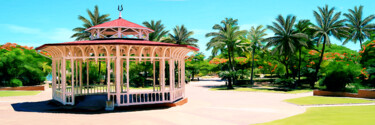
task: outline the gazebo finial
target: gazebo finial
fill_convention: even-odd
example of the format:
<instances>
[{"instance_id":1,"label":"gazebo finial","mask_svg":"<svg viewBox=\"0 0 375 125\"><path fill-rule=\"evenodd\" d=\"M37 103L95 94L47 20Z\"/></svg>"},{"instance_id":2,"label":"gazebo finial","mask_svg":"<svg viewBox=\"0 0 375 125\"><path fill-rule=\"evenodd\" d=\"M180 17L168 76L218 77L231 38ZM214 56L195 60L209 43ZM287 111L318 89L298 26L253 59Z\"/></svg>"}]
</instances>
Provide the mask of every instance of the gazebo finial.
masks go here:
<instances>
[{"instance_id":1,"label":"gazebo finial","mask_svg":"<svg viewBox=\"0 0 375 125\"><path fill-rule=\"evenodd\" d=\"M122 6L118 5L119 17L120 18L122 18L121 13L122 10L123 12L123 6L121 5Z\"/></svg>"}]
</instances>

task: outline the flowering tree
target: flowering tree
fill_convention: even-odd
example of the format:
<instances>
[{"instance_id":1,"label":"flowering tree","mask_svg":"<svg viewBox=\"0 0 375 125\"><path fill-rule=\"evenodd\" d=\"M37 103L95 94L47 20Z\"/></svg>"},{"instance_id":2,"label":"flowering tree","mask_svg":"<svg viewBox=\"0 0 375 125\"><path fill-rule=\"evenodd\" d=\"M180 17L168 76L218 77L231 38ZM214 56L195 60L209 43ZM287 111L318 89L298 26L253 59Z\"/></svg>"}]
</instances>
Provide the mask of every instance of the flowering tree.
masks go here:
<instances>
[{"instance_id":1,"label":"flowering tree","mask_svg":"<svg viewBox=\"0 0 375 125\"><path fill-rule=\"evenodd\" d=\"M368 86L375 86L375 50L375 40L373 41L369 41L364 43L363 48L361 51L359 51L361 58L361 60L360 61L364 68L361 71L362 76L365 81L364 82L368 84L370 85Z\"/></svg>"},{"instance_id":2,"label":"flowering tree","mask_svg":"<svg viewBox=\"0 0 375 125\"><path fill-rule=\"evenodd\" d=\"M7 43L0 46L0 86L12 86L33 85L40 84L45 80L47 75L51 72L51 60L46 57L51 56L43 51L39 55L36 50L31 47L23 46L18 45L14 43Z\"/></svg>"}]
</instances>

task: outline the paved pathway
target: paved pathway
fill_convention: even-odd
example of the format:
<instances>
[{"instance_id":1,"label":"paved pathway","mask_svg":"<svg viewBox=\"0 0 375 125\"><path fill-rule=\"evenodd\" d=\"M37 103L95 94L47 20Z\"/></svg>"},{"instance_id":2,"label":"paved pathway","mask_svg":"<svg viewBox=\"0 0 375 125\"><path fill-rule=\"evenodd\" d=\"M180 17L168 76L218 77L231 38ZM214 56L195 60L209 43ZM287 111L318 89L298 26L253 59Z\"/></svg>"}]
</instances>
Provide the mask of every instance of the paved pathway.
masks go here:
<instances>
[{"instance_id":1,"label":"paved pathway","mask_svg":"<svg viewBox=\"0 0 375 125\"><path fill-rule=\"evenodd\" d=\"M216 81L201 81L199 82L192 82L186 86L186 94L189 100L189 101L186 105L171 108L136 111L123 111L110 113L92 114L53 113L25 112L14 111L11 104L19 102L25 102L42 101L51 99L51 89L43 92L38 95L34 96L4 97L0 97L0 124L4 125L19 124L89 124L140 124L144 125L153 124L161 124L204 125L213 125L249 124L266 122L284 118L298 114L303 113L307 107L298 106L284 102L281 100L306 96L311 96L313 93L291 94L268 93L256 92L217 91L210 91L207 86L215 86L224 84L224 82Z\"/></svg>"}]
</instances>

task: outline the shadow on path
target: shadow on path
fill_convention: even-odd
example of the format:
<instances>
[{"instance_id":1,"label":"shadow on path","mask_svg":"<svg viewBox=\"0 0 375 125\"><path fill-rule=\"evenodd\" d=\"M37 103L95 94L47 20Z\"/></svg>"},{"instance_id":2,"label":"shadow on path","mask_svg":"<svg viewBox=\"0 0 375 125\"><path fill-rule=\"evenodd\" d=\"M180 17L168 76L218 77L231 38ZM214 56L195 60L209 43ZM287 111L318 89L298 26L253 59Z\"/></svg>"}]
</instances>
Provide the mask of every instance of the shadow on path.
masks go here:
<instances>
[{"instance_id":1,"label":"shadow on path","mask_svg":"<svg viewBox=\"0 0 375 125\"><path fill-rule=\"evenodd\" d=\"M167 107L158 105L143 105L133 106L119 107L115 107L115 111L105 111L104 108L91 110L86 108L87 109L81 109L74 106L64 106L60 104L60 103L53 100L45 100L47 101L29 102L15 103L11 104L11 105L15 111L22 112L29 112L50 113L56 113L85 114L98 114L109 113L128 112L145 111L150 110L167 109L171 107Z\"/></svg>"}]
</instances>

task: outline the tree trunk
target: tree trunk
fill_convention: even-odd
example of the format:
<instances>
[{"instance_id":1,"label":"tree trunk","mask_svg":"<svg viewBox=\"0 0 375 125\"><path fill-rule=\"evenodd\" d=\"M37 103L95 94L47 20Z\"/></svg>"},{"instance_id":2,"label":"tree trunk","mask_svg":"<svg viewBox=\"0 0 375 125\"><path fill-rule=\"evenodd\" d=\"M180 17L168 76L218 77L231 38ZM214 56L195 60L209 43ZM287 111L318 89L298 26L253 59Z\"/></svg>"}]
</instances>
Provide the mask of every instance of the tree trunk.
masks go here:
<instances>
[{"instance_id":1,"label":"tree trunk","mask_svg":"<svg viewBox=\"0 0 375 125\"><path fill-rule=\"evenodd\" d=\"M286 70L286 77L288 80L289 76L289 70L287 62L287 61L286 59L284 63ZM288 58L286 55L285 58Z\"/></svg>"},{"instance_id":2,"label":"tree trunk","mask_svg":"<svg viewBox=\"0 0 375 125\"><path fill-rule=\"evenodd\" d=\"M232 73L232 69L233 65L232 67L231 53L231 49L228 49L229 64L229 68L228 66L229 70L228 84L227 89L233 89L232 82L232 77L233 79Z\"/></svg>"},{"instance_id":3,"label":"tree trunk","mask_svg":"<svg viewBox=\"0 0 375 125\"><path fill-rule=\"evenodd\" d=\"M286 73L286 77L288 80L289 76L289 69L287 63L285 63Z\"/></svg>"},{"instance_id":4,"label":"tree trunk","mask_svg":"<svg viewBox=\"0 0 375 125\"><path fill-rule=\"evenodd\" d=\"M254 58L255 52L255 48L253 47L252 57L252 61L251 74L251 85L254 85L253 76L254 78Z\"/></svg>"},{"instance_id":5,"label":"tree trunk","mask_svg":"<svg viewBox=\"0 0 375 125\"><path fill-rule=\"evenodd\" d=\"M362 44L362 40L360 38L359 40L361 49L363 49Z\"/></svg>"},{"instance_id":6,"label":"tree trunk","mask_svg":"<svg viewBox=\"0 0 375 125\"><path fill-rule=\"evenodd\" d=\"M233 51L235 50L232 50L232 51L231 55L232 53L231 59L232 57L232 61L233 65L232 63L233 78L233 84L235 84L237 79L237 73L235 67L235 61L234 56L234 52Z\"/></svg>"},{"instance_id":7,"label":"tree trunk","mask_svg":"<svg viewBox=\"0 0 375 125\"><path fill-rule=\"evenodd\" d=\"M324 40L322 45L323 45L321 54L318 64L317 63L315 73L313 78L315 78L310 82L310 86L313 90L315 82L318 80L318 74L320 67L322 61L323 61L324 52L325 50L326 38L324 35L323 40Z\"/></svg>"},{"instance_id":8,"label":"tree trunk","mask_svg":"<svg viewBox=\"0 0 375 125\"><path fill-rule=\"evenodd\" d=\"M301 53L302 49L303 48L299 48L299 58L298 71L298 81L296 83L296 88L299 86L300 80L301 64L302 59L301 56L302 51Z\"/></svg>"},{"instance_id":9,"label":"tree trunk","mask_svg":"<svg viewBox=\"0 0 375 125\"><path fill-rule=\"evenodd\" d=\"M193 69L192 71L191 75L192 73L192 77L191 81L195 80L194 79L195 71Z\"/></svg>"}]
</instances>

